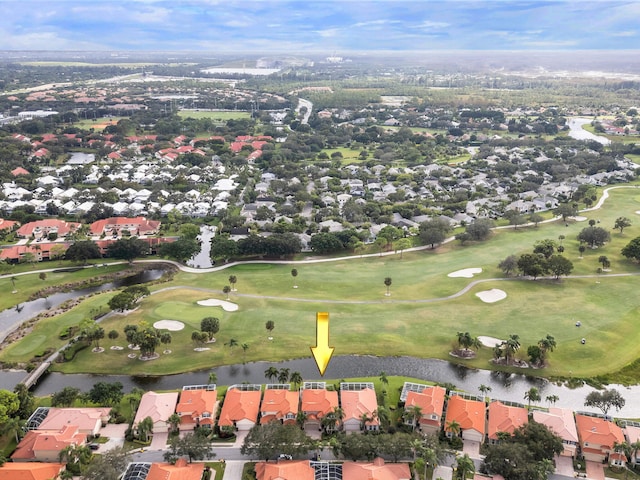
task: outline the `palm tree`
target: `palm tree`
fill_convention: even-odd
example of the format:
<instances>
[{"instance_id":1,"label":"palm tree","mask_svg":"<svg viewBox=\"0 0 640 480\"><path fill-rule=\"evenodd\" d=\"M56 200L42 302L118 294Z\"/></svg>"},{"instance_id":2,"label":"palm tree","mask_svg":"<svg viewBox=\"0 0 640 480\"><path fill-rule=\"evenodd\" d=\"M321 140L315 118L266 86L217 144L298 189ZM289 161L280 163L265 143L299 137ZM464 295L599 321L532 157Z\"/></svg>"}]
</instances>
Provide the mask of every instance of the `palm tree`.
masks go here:
<instances>
[{"instance_id":1,"label":"palm tree","mask_svg":"<svg viewBox=\"0 0 640 480\"><path fill-rule=\"evenodd\" d=\"M236 290L235 285L237 282L237 278L235 275L231 275L228 280L231 285L231 291L237 291L237 288Z\"/></svg>"},{"instance_id":2,"label":"palm tree","mask_svg":"<svg viewBox=\"0 0 640 480\"><path fill-rule=\"evenodd\" d=\"M472 459L465 453L464 455L456 458L456 463L457 467L456 474L456 478L459 480L464 480L467 478L467 474L475 472L475 465Z\"/></svg>"},{"instance_id":3,"label":"palm tree","mask_svg":"<svg viewBox=\"0 0 640 480\"><path fill-rule=\"evenodd\" d=\"M607 256L603 255L602 255L598 257L598 262L602 264L603 267L601 268L607 268L607 264L611 265L610 264L610 261L609 261Z\"/></svg>"},{"instance_id":4,"label":"palm tree","mask_svg":"<svg viewBox=\"0 0 640 480\"><path fill-rule=\"evenodd\" d=\"M225 285L223 288L223 292L226 296L226 299L227 301L230 300L229 295L230 291L231 293L231 288L229 285Z\"/></svg>"},{"instance_id":5,"label":"palm tree","mask_svg":"<svg viewBox=\"0 0 640 480\"><path fill-rule=\"evenodd\" d=\"M278 375L278 379L279 383L283 384L287 382L289 380L290 376L290 369L288 368L282 368L281 370L280 368Z\"/></svg>"},{"instance_id":6,"label":"palm tree","mask_svg":"<svg viewBox=\"0 0 640 480\"><path fill-rule=\"evenodd\" d=\"M482 394L486 401L486 394L491 391L492 391L492 388L489 386L482 384L478 387L478 389Z\"/></svg>"},{"instance_id":7,"label":"palm tree","mask_svg":"<svg viewBox=\"0 0 640 480\"><path fill-rule=\"evenodd\" d=\"M301 373L297 371L293 371L295 372L292 372L289 378L289 381L293 384L296 391L303 382L303 379Z\"/></svg>"},{"instance_id":8,"label":"palm tree","mask_svg":"<svg viewBox=\"0 0 640 480\"><path fill-rule=\"evenodd\" d=\"M388 409L384 406L382 405L376 409L375 415L379 420L381 424L381 427L386 430L389 425L390 421L390 413Z\"/></svg>"},{"instance_id":9,"label":"palm tree","mask_svg":"<svg viewBox=\"0 0 640 480\"><path fill-rule=\"evenodd\" d=\"M243 364L245 363L246 357L246 352L249 348L249 346L247 343L243 343L242 345L241 343L241 347L243 351Z\"/></svg>"},{"instance_id":10,"label":"palm tree","mask_svg":"<svg viewBox=\"0 0 640 480\"><path fill-rule=\"evenodd\" d=\"M234 347L238 346L238 342L236 339L232 338L231 339L223 345L228 346L232 351Z\"/></svg>"},{"instance_id":11,"label":"palm tree","mask_svg":"<svg viewBox=\"0 0 640 480\"><path fill-rule=\"evenodd\" d=\"M532 387L527 391L526 391L524 395L524 399L528 400L528 408L530 408L532 402L537 402L541 400L541 396L537 387Z\"/></svg>"},{"instance_id":12,"label":"palm tree","mask_svg":"<svg viewBox=\"0 0 640 480\"><path fill-rule=\"evenodd\" d=\"M392 279L391 277L387 277L384 279L384 283L386 287L386 296L390 296L390 287L392 283Z\"/></svg>"},{"instance_id":13,"label":"palm tree","mask_svg":"<svg viewBox=\"0 0 640 480\"><path fill-rule=\"evenodd\" d=\"M92 452L87 445L82 445L70 444L59 452L58 457L61 463L65 463L68 470L75 474L79 475L83 466L88 464L92 456Z\"/></svg>"},{"instance_id":14,"label":"palm tree","mask_svg":"<svg viewBox=\"0 0 640 480\"><path fill-rule=\"evenodd\" d=\"M379 375L379 378L382 384L383 384L386 386L388 386L389 382L386 373L383 371L381 371Z\"/></svg>"},{"instance_id":15,"label":"palm tree","mask_svg":"<svg viewBox=\"0 0 640 480\"><path fill-rule=\"evenodd\" d=\"M471 336L470 336L469 332L457 332L457 339L459 347L463 350L466 350L471 346L472 340Z\"/></svg>"},{"instance_id":16,"label":"palm tree","mask_svg":"<svg viewBox=\"0 0 640 480\"><path fill-rule=\"evenodd\" d=\"M296 423L302 430L304 427L304 425L308 418L308 415L301 410L300 409L296 415Z\"/></svg>"},{"instance_id":17,"label":"palm tree","mask_svg":"<svg viewBox=\"0 0 640 480\"><path fill-rule=\"evenodd\" d=\"M139 439L143 442L147 443L149 434L153 432L153 420L151 417L147 417L140 421L137 427Z\"/></svg>"},{"instance_id":18,"label":"palm tree","mask_svg":"<svg viewBox=\"0 0 640 480\"><path fill-rule=\"evenodd\" d=\"M173 414L169 416L168 420L167 420L171 428L172 433L173 432L177 432L179 430L179 426L181 419L180 415L176 414L178 413L173 413Z\"/></svg>"},{"instance_id":19,"label":"palm tree","mask_svg":"<svg viewBox=\"0 0 640 480\"><path fill-rule=\"evenodd\" d=\"M451 420L451 421L447 423L446 428L445 430L449 432L453 435L456 436L460 435L461 429L461 427L459 423L455 420Z\"/></svg>"},{"instance_id":20,"label":"palm tree","mask_svg":"<svg viewBox=\"0 0 640 480\"><path fill-rule=\"evenodd\" d=\"M503 343L504 347L504 352L506 359L508 365L513 357L520 347L519 337L516 333L509 336L506 342Z\"/></svg>"},{"instance_id":21,"label":"palm tree","mask_svg":"<svg viewBox=\"0 0 640 480\"><path fill-rule=\"evenodd\" d=\"M546 357L547 352L552 352L555 348L557 344L553 336L548 334L547 334L545 338L539 340L538 345L540 349L541 353L541 359L543 364Z\"/></svg>"},{"instance_id":22,"label":"palm tree","mask_svg":"<svg viewBox=\"0 0 640 480\"><path fill-rule=\"evenodd\" d=\"M579 248L580 258L583 258L583 255L586 250L586 247L584 245L580 245Z\"/></svg>"},{"instance_id":23,"label":"palm tree","mask_svg":"<svg viewBox=\"0 0 640 480\"><path fill-rule=\"evenodd\" d=\"M560 398L556 395L548 395L550 396L546 396L545 400L549 403L549 405L555 404L559 399Z\"/></svg>"},{"instance_id":24,"label":"palm tree","mask_svg":"<svg viewBox=\"0 0 640 480\"><path fill-rule=\"evenodd\" d=\"M215 372L211 372L209 373L208 382L210 384L216 384L217 382L217 375Z\"/></svg>"},{"instance_id":25,"label":"palm tree","mask_svg":"<svg viewBox=\"0 0 640 480\"><path fill-rule=\"evenodd\" d=\"M13 276L10 278L13 288L12 293L17 293L17 290L15 286L16 278L17 277Z\"/></svg>"},{"instance_id":26,"label":"palm tree","mask_svg":"<svg viewBox=\"0 0 640 480\"><path fill-rule=\"evenodd\" d=\"M271 381L272 381L278 377L279 372L277 368L273 366L272 366L267 369L266 369L264 373L266 378Z\"/></svg>"},{"instance_id":27,"label":"palm tree","mask_svg":"<svg viewBox=\"0 0 640 480\"><path fill-rule=\"evenodd\" d=\"M419 424L419 422L422 417L422 408L417 405L413 405L405 408L404 417L411 422L412 430L413 432Z\"/></svg>"},{"instance_id":28,"label":"palm tree","mask_svg":"<svg viewBox=\"0 0 640 480\"><path fill-rule=\"evenodd\" d=\"M294 283L293 288L295 289L299 287L296 284L296 280L295 280L298 275L298 271L295 268L291 270L291 274L294 280Z\"/></svg>"},{"instance_id":29,"label":"palm tree","mask_svg":"<svg viewBox=\"0 0 640 480\"><path fill-rule=\"evenodd\" d=\"M360 417L360 430L363 431L365 430L368 422L373 421L374 417L374 415L370 416L365 412L363 412Z\"/></svg>"}]
</instances>

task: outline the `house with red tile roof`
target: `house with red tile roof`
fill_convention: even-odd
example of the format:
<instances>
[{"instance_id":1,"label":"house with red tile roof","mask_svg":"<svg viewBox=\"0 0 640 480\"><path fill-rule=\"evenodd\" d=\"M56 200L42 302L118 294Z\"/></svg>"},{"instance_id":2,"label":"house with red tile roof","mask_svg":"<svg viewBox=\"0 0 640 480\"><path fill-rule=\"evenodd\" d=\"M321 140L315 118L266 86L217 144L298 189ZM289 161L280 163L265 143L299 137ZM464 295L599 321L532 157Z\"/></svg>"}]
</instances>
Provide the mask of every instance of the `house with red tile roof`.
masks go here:
<instances>
[{"instance_id":1,"label":"house with red tile roof","mask_svg":"<svg viewBox=\"0 0 640 480\"><path fill-rule=\"evenodd\" d=\"M532 416L534 421L544 425L562 439L564 450L561 455L565 456L576 457L579 441L573 410L554 407L550 407L548 411L534 410Z\"/></svg>"},{"instance_id":2,"label":"house with red tile roof","mask_svg":"<svg viewBox=\"0 0 640 480\"><path fill-rule=\"evenodd\" d=\"M260 424L265 424L274 421L279 421L285 424L295 425L296 419L299 409L299 396L298 392L280 388L267 388L264 393L260 409Z\"/></svg>"},{"instance_id":3,"label":"house with red tile roof","mask_svg":"<svg viewBox=\"0 0 640 480\"><path fill-rule=\"evenodd\" d=\"M30 174L30 172L22 167L18 167L10 171L13 176L28 175Z\"/></svg>"},{"instance_id":4,"label":"house with red tile roof","mask_svg":"<svg viewBox=\"0 0 640 480\"><path fill-rule=\"evenodd\" d=\"M386 480L409 480L412 478L409 466L405 463L385 463L384 459L378 457L372 462L344 462L342 468L342 478L347 479Z\"/></svg>"},{"instance_id":5,"label":"house with red tile roof","mask_svg":"<svg viewBox=\"0 0 640 480\"><path fill-rule=\"evenodd\" d=\"M38 430L30 430L20 442L11 457L12 461L17 462L37 461L40 462L54 462L58 461L60 452L69 446L74 445L83 445L86 441L87 437L86 433L79 432L78 427L74 425L66 425L60 431Z\"/></svg>"},{"instance_id":6,"label":"house with red tile roof","mask_svg":"<svg viewBox=\"0 0 640 480\"><path fill-rule=\"evenodd\" d=\"M57 219L44 219L27 223L21 226L16 233L19 237L24 238L34 237L36 239L46 238L51 233L57 234L58 238L62 238L73 232L79 228L81 224L76 222L69 222Z\"/></svg>"},{"instance_id":7,"label":"house with red tile roof","mask_svg":"<svg viewBox=\"0 0 640 480\"><path fill-rule=\"evenodd\" d=\"M314 480L315 476L315 469L310 466L309 460L294 460L292 461L278 461L277 463L261 462L256 463L255 468L255 472L257 480Z\"/></svg>"},{"instance_id":8,"label":"house with red tile roof","mask_svg":"<svg viewBox=\"0 0 640 480\"><path fill-rule=\"evenodd\" d=\"M499 401L494 401L489 404L488 411L487 436L490 443L497 443L500 441L498 433L503 432L512 435L517 428L528 423L528 413L527 409L523 407L511 406L506 405Z\"/></svg>"},{"instance_id":9,"label":"house with red tile roof","mask_svg":"<svg viewBox=\"0 0 640 480\"><path fill-rule=\"evenodd\" d=\"M180 394L180 398L176 408L176 412L181 418L179 430L192 430L198 426L209 428L213 428L216 418L218 407L217 392L214 385L212 389L206 388L210 386L200 386L201 388L184 387Z\"/></svg>"},{"instance_id":10,"label":"house with red tile roof","mask_svg":"<svg viewBox=\"0 0 640 480\"><path fill-rule=\"evenodd\" d=\"M157 392L150 391L145 393L142 397L133 422L133 427L136 428L139 423L148 417L152 418L153 424L153 433L159 433L168 432L170 426L168 420L175 411L178 400L178 392L157 393Z\"/></svg>"},{"instance_id":11,"label":"house with red tile roof","mask_svg":"<svg viewBox=\"0 0 640 480\"><path fill-rule=\"evenodd\" d=\"M321 423L323 417L334 410L339 407L338 392L333 390L326 390L325 382L321 382L312 386L315 388L306 388L312 385L305 385L301 391L301 404L300 409L306 416L305 425L305 429L310 429L321 430Z\"/></svg>"},{"instance_id":12,"label":"house with red tile roof","mask_svg":"<svg viewBox=\"0 0 640 480\"><path fill-rule=\"evenodd\" d=\"M625 441L624 435L621 428L614 423L599 417L576 414L575 417L581 452L586 461L592 461L601 463L607 460L612 461L620 460L618 455L613 454L614 443L621 443Z\"/></svg>"},{"instance_id":13,"label":"house with red tile roof","mask_svg":"<svg viewBox=\"0 0 640 480\"><path fill-rule=\"evenodd\" d=\"M50 155L50 151L47 149L43 147L35 151L32 155L32 157L37 158L41 158L46 157Z\"/></svg>"},{"instance_id":14,"label":"house with red tile roof","mask_svg":"<svg viewBox=\"0 0 640 480\"><path fill-rule=\"evenodd\" d=\"M27 245L15 245L4 249L0 249L0 259L13 263L19 262L25 260L27 253L33 255L36 261L48 260L52 259L55 255L62 255L70 245L69 243L34 243ZM56 248L61 249L56 252Z\"/></svg>"},{"instance_id":15,"label":"house with red tile roof","mask_svg":"<svg viewBox=\"0 0 640 480\"><path fill-rule=\"evenodd\" d=\"M188 463L186 459L180 457L175 464L165 463L154 463L152 464L146 477L146 480L201 480L205 467L204 463Z\"/></svg>"},{"instance_id":16,"label":"house with red tile roof","mask_svg":"<svg viewBox=\"0 0 640 480\"><path fill-rule=\"evenodd\" d=\"M483 442L485 435L485 413L486 407L485 403L476 400L466 399L459 395L453 394L449 400L447 406L445 420L445 433L450 437L455 434L450 427L453 423L458 425L463 439L468 440Z\"/></svg>"},{"instance_id":17,"label":"house with red tile roof","mask_svg":"<svg viewBox=\"0 0 640 480\"><path fill-rule=\"evenodd\" d=\"M630 445L640 441L640 427L631 425L626 425L623 429L623 433L625 436L627 443ZM629 459L632 464L636 465L640 464L640 450L631 455L633 457Z\"/></svg>"},{"instance_id":18,"label":"house with red tile roof","mask_svg":"<svg viewBox=\"0 0 640 480\"><path fill-rule=\"evenodd\" d=\"M6 462L0 468L0 480L58 480L65 469L65 465L60 463L20 462Z\"/></svg>"},{"instance_id":19,"label":"house with red tile roof","mask_svg":"<svg viewBox=\"0 0 640 480\"><path fill-rule=\"evenodd\" d=\"M444 406L446 390L438 386L427 386L421 391L409 391L405 403L405 412L409 412L412 409L419 409L421 416L417 419L411 415L405 415L405 423L417 428L426 433L438 433L441 427L442 417Z\"/></svg>"},{"instance_id":20,"label":"house with red tile roof","mask_svg":"<svg viewBox=\"0 0 640 480\"><path fill-rule=\"evenodd\" d=\"M260 406L261 394L261 385L233 385L228 388L219 417L218 424L221 427L233 427L241 431L247 431L257 424Z\"/></svg>"},{"instance_id":21,"label":"house with red tile roof","mask_svg":"<svg viewBox=\"0 0 640 480\"><path fill-rule=\"evenodd\" d=\"M64 408L50 407L45 418L38 426L38 430L55 431L59 431L68 425L73 425L77 427L78 431L86 435L90 434L94 435L100 432L101 428L106 425L110 417L111 408L107 407Z\"/></svg>"},{"instance_id":22,"label":"house with red tile roof","mask_svg":"<svg viewBox=\"0 0 640 480\"><path fill-rule=\"evenodd\" d=\"M15 221L9 220L7 220L0 218L0 231L3 230L11 230L17 225L19 225L19 223Z\"/></svg>"},{"instance_id":23,"label":"house with red tile roof","mask_svg":"<svg viewBox=\"0 0 640 480\"><path fill-rule=\"evenodd\" d=\"M340 388L340 397L341 407L344 413L343 422L343 427L346 432L359 432L363 430L376 431L380 429L380 422L377 416L377 410L378 406L376 394L372 383L341 383Z\"/></svg>"},{"instance_id":24,"label":"house with red tile roof","mask_svg":"<svg viewBox=\"0 0 640 480\"><path fill-rule=\"evenodd\" d=\"M107 236L121 236L123 230L128 231L130 235L136 236L153 235L157 234L160 228L161 222L156 220L149 220L144 217L110 217L112 218L102 219L92 223L90 227L91 235L98 236L104 235Z\"/></svg>"}]
</instances>

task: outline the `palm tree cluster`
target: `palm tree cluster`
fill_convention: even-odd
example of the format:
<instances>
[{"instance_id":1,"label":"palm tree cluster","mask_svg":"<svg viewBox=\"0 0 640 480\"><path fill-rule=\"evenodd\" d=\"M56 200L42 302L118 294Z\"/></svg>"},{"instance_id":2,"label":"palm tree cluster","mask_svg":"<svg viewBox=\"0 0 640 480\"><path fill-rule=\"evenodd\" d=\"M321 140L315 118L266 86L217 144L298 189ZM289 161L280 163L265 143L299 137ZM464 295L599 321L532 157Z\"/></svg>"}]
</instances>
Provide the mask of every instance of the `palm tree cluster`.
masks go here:
<instances>
[{"instance_id":1,"label":"palm tree cluster","mask_svg":"<svg viewBox=\"0 0 640 480\"><path fill-rule=\"evenodd\" d=\"M476 350L481 347L482 344L478 338L479 337L472 337L469 332L457 332L456 336L457 336L458 349L455 352L456 356L469 357L475 356L475 352L470 349L474 349Z\"/></svg>"},{"instance_id":2,"label":"palm tree cluster","mask_svg":"<svg viewBox=\"0 0 640 480\"><path fill-rule=\"evenodd\" d=\"M266 378L271 381L276 380L282 384L289 382L293 384L296 389L303 383L303 379L299 371L290 372L289 368L276 369L278 368L272 366L267 368L264 373Z\"/></svg>"}]
</instances>

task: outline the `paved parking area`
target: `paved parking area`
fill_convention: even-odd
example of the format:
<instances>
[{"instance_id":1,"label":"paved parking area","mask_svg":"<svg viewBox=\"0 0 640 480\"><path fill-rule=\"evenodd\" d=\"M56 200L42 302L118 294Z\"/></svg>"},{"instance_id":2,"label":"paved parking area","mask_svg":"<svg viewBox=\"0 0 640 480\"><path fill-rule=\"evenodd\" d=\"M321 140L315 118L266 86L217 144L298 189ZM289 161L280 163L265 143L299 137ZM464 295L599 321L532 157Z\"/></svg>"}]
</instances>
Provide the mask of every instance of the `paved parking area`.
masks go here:
<instances>
[{"instance_id":1,"label":"paved parking area","mask_svg":"<svg viewBox=\"0 0 640 480\"><path fill-rule=\"evenodd\" d=\"M602 463L590 461L586 461L586 474L588 479L593 480L605 480L604 468Z\"/></svg>"},{"instance_id":2,"label":"paved parking area","mask_svg":"<svg viewBox=\"0 0 640 480\"><path fill-rule=\"evenodd\" d=\"M571 457L563 456L555 456L556 472L557 474L565 476L573 477L574 475L573 459Z\"/></svg>"},{"instance_id":3,"label":"paved parking area","mask_svg":"<svg viewBox=\"0 0 640 480\"><path fill-rule=\"evenodd\" d=\"M100 430L101 437L106 437L110 440L103 444L101 443L97 453L102 453L123 445L125 438L125 433L129 425L125 424L108 424Z\"/></svg>"}]
</instances>

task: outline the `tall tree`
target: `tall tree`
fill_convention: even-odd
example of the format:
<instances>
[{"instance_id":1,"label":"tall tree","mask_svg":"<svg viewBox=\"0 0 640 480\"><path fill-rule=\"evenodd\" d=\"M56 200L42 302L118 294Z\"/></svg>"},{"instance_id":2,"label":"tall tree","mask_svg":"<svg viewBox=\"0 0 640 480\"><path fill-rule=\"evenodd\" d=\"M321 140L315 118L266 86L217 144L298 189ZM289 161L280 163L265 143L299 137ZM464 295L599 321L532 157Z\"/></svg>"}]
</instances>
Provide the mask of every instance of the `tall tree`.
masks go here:
<instances>
[{"instance_id":1,"label":"tall tree","mask_svg":"<svg viewBox=\"0 0 640 480\"><path fill-rule=\"evenodd\" d=\"M201 320L200 330L208 334L208 340L210 341L214 339L215 334L217 334L220 328L220 320L215 317L206 317Z\"/></svg>"},{"instance_id":2,"label":"tall tree","mask_svg":"<svg viewBox=\"0 0 640 480\"><path fill-rule=\"evenodd\" d=\"M131 237L129 238L122 238L117 240L107 247L108 256L113 258L125 260L130 263L136 258L140 257L147 254L149 250L148 244L136 237Z\"/></svg>"},{"instance_id":3,"label":"tall tree","mask_svg":"<svg viewBox=\"0 0 640 480\"><path fill-rule=\"evenodd\" d=\"M169 449L165 452L164 459L170 463L175 463L179 457L187 457L189 462L198 461L214 458L216 455L213 450L213 446L207 437L198 433L188 432L185 435L171 438L169 442Z\"/></svg>"},{"instance_id":4,"label":"tall tree","mask_svg":"<svg viewBox=\"0 0 640 480\"><path fill-rule=\"evenodd\" d=\"M298 270L294 268L294 269L291 270L291 276L292 276L294 280L294 284L293 286L294 290L296 287L297 289L296 278L298 275Z\"/></svg>"},{"instance_id":5,"label":"tall tree","mask_svg":"<svg viewBox=\"0 0 640 480\"><path fill-rule=\"evenodd\" d=\"M469 475L473 475L475 471L475 465L473 461L466 452L464 455L456 457L456 472L455 478L458 480L463 480L467 479Z\"/></svg>"},{"instance_id":6,"label":"tall tree","mask_svg":"<svg viewBox=\"0 0 640 480\"><path fill-rule=\"evenodd\" d=\"M535 403L541 400L541 396L538 388L534 387L532 387L527 391L525 392L524 397L528 402L528 407L530 408L531 407L531 403Z\"/></svg>"},{"instance_id":7,"label":"tall tree","mask_svg":"<svg viewBox=\"0 0 640 480\"><path fill-rule=\"evenodd\" d=\"M279 422L272 422L262 425L257 425L252 428L246 436L241 449L242 455L254 455L266 461L275 457L279 454L291 455L292 456L305 455L313 448L313 443L309 437L299 428L295 425L284 425Z\"/></svg>"},{"instance_id":8,"label":"tall tree","mask_svg":"<svg viewBox=\"0 0 640 480\"><path fill-rule=\"evenodd\" d=\"M237 282L237 276L233 275L230 275L228 280L232 288L231 290L233 291L237 291L237 289L235 287L235 286Z\"/></svg>"},{"instance_id":9,"label":"tall tree","mask_svg":"<svg viewBox=\"0 0 640 480\"><path fill-rule=\"evenodd\" d=\"M386 287L386 296L390 296L390 287L392 283L392 278L390 277L385 277L384 282L384 283Z\"/></svg>"},{"instance_id":10,"label":"tall tree","mask_svg":"<svg viewBox=\"0 0 640 480\"><path fill-rule=\"evenodd\" d=\"M613 406L618 411L623 408L626 402L620 393L614 389L606 389L602 391L594 390L587 395L585 399L584 405L590 407L595 407L600 409L605 417Z\"/></svg>"},{"instance_id":11,"label":"tall tree","mask_svg":"<svg viewBox=\"0 0 640 480\"><path fill-rule=\"evenodd\" d=\"M629 218L622 216L624 217L619 217L615 220L614 229L619 229L621 235L623 232L624 228L629 227L631 226L631 222Z\"/></svg>"}]
</instances>

